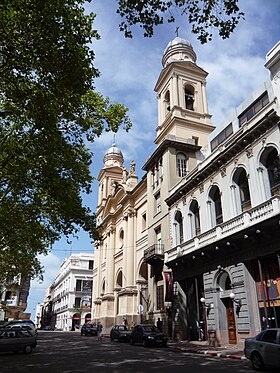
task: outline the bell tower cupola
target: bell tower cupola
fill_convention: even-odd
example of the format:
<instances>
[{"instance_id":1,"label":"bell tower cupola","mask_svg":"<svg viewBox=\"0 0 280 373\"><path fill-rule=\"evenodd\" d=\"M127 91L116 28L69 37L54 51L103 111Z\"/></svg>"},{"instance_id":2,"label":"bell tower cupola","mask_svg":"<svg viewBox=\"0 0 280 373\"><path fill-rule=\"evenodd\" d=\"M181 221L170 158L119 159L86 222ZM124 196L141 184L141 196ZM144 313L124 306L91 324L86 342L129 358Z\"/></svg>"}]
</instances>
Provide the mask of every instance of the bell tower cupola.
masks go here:
<instances>
[{"instance_id":1,"label":"bell tower cupola","mask_svg":"<svg viewBox=\"0 0 280 373\"><path fill-rule=\"evenodd\" d=\"M169 42L163 54L162 63L163 67L155 87L158 99L158 119L157 136L155 142L159 146L167 136L179 139L190 139L200 146L207 146L209 134L213 131L214 127L211 124L211 116L209 116L206 92L206 78L208 73L196 64L197 56L190 42L177 36L173 40Z\"/></svg>"}]
</instances>

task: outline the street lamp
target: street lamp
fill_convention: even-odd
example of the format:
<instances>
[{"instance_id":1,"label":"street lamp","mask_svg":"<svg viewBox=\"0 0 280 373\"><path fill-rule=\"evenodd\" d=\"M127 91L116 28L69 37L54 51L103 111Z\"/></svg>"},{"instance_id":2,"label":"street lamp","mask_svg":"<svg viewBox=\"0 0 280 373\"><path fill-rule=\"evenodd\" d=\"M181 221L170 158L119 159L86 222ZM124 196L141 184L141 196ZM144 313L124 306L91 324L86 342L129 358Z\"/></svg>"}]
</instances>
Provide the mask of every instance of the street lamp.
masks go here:
<instances>
[{"instance_id":1,"label":"street lamp","mask_svg":"<svg viewBox=\"0 0 280 373\"><path fill-rule=\"evenodd\" d=\"M235 299L235 295L232 291L229 296L231 300L235 303L236 303L236 313L238 317L241 309L242 303L241 299Z\"/></svg>"},{"instance_id":2,"label":"street lamp","mask_svg":"<svg viewBox=\"0 0 280 373\"><path fill-rule=\"evenodd\" d=\"M204 297L202 297L201 299L200 297L200 302L202 303L204 308L206 309L207 316L207 318L211 310L212 309L214 308L214 304L212 302L208 304L205 303L206 301Z\"/></svg>"}]
</instances>

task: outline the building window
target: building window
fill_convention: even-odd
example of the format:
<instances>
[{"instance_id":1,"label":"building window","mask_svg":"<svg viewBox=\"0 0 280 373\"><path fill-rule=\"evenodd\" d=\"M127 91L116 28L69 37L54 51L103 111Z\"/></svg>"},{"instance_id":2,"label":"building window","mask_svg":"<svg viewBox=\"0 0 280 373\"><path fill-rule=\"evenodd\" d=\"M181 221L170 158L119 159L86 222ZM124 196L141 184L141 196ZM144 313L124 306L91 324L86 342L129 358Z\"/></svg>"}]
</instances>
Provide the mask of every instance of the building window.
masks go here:
<instances>
[{"instance_id":1,"label":"building window","mask_svg":"<svg viewBox=\"0 0 280 373\"><path fill-rule=\"evenodd\" d=\"M194 110L194 88L192 86L188 85L185 88L185 101L186 109L190 110Z\"/></svg>"},{"instance_id":2,"label":"building window","mask_svg":"<svg viewBox=\"0 0 280 373\"><path fill-rule=\"evenodd\" d=\"M89 269L93 269L94 260L93 262L93 260L89 260Z\"/></svg>"},{"instance_id":3,"label":"building window","mask_svg":"<svg viewBox=\"0 0 280 373\"><path fill-rule=\"evenodd\" d=\"M170 93L168 90L165 95L164 101L165 105L165 111L167 115L171 110L170 103Z\"/></svg>"},{"instance_id":4,"label":"building window","mask_svg":"<svg viewBox=\"0 0 280 373\"><path fill-rule=\"evenodd\" d=\"M175 215L175 219L174 223L175 227L175 234L176 246L184 242L183 233L183 219L181 211L177 211Z\"/></svg>"},{"instance_id":5,"label":"building window","mask_svg":"<svg viewBox=\"0 0 280 373\"><path fill-rule=\"evenodd\" d=\"M262 176L267 198L269 198L274 195L280 195L280 160L277 149L269 145L263 152L260 159L261 164L264 166L264 171Z\"/></svg>"},{"instance_id":6,"label":"building window","mask_svg":"<svg viewBox=\"0 0 280 373\"><path fill-rule=\"evenodd\" d=\"M147 225L146 217L146 213L143 213L142 216L142 231L146 229L146 223Z\"/></svg>"},{"instance_id":7,"label":"building window","mask_svg":"<svg viewBox=\"0 0 280 373\"><path fill-rule=\"evenodd\" d=\"M190 205L189 211L190 209L191 225L191 237L193 237L199 235L201 232L200 219L198 202L195 200L193 200Z\"/></svg>"},{"instance_id":8,"label":"building window","mask_svg":"<svg viewBox=\"0 0 280 373\"><path fill-rule=\"evenodd\" d=\"M187 163L185 154L181 153L178 153L177 156L177 173L179 177L183 177L186 176L187 172Z\"/></svg>"},{"instance_id":9,"label":"building window","mask_svg":"<svg viewBox=\"0 0 280 373\"><path fill-rule=\"evenodd\" d=\"M267 161L267 167L271 192L272 195L278 194L279 196L280 192L280 161L279 156L277 153L276 149L273 149L268 156Z\"/></svg>"},{"instance_id":10,"label":"building window","mask_svg":"<svg viewBox=\"0 0 280 373\"><path fill-rule=\"evenodd\" d=\"M155 214L159 213L161 210L161 206L160 193L157 193L155 196Z\"/></svg>"},{"instance_id":11,"label":"building window","mask_svg":"<svg viewBox=\"0 0 280 373\"><path fill-rule=\"evenodd\" d=\"M161 273L159 273L155 276L156 288L156 309L159 310L163 310L164 308L164 290L163 277Z\"/></svg>"},{"instance_id":12,"label":"building window","mask_svg":"<svg viewBox=\"0 0 280 373\"><path fill-rule=\"evenodd\" d=\"M214 223L214 225L221 224L223 221L223 217L221 200L221 196L219 188L217 186L213 186L210 191L209 196L211 203L212 201L211 208L211 212L212 220Z\"/></svg>"},{"instance_id":13,"label":"building window","mask_svg":"<svg viewBox=\"0 0 280 373\"><path fill-rule=\"evenodd\" d=\"M82 280L77 279L76 282L76 291L81 291L82 289Z\"/></svg>"},{"instance_id":14,"label":"building window","mask_svg":"<svg viewBox=\"0 0 280 373\"><path fill-rule=\"evenodd\" d=\"M159 249L161 246L161 227L157 227L155 230L155 237L156 243L158 246ZM160 250L159 251L160 253Z\"/></svg>"},{"instance_id":15,"label":"building window","mask_svg":"<svg viewBox=\"0 0 280 373\"><path fill-rule=\"evenodd\" d=\"M246 172L244 168L240 167L235 172L233 178L233 180L237 186L239 191L238 195L239 203L242 212L249 210L251 207L251 203L249 187L247 176Z\"/></svg>"},{"instance_id":16,"label":"building window","mask_svg":"<svg viewBox=\"0 0 280 373\"><path fill-rule=\"evenodd\" d=\"M265 106L269 103L269 100L267 92L266 92L261 96L251 105L238 117L239 121L239 125L240 127L248 121L255 115Z\"/></svg>"},{"instance_id":17,"label":"building window","mask_svg":"<svg viewBox=\"0 0 280 373\"><path fill-rule=\"evenodd\" d=\"M119 235L120 244L119 248L122 249L124 242L124 231L125 230L121 229Z\"/></svg>"},{"instance_id":18,"label":"building window","mask_svg":"<svg viewBox=\"0 0 280 373\"><path fill-rule=\"evenodd\" d=\"M81 304L81 298L79 297L75 297L75 298L74 308L80 308Z\"/></svg>"},{"instance_id":19,"label":"building window","mask_svg":"<svg viewBox=\"0 0 280 373\"><path fill-rule=\"evenodd\" d=\"M220 132L210 143L211 151L215 150L215 149L229 137L233 134L233 130L232 123L230 123L227 127Z\"/></svg>"}]
</instances>

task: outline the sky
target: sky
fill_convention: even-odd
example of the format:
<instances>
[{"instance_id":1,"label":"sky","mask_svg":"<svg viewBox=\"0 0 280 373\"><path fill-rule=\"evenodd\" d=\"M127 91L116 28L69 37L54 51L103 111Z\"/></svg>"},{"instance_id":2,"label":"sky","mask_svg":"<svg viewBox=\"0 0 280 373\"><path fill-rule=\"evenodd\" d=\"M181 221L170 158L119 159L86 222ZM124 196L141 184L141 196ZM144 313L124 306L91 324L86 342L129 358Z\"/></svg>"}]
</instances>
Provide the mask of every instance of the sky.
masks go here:
<instances>
[{"instance_id":1,"label":"sky","mask_svg":"<svg viewBox=\"0 0 280 373\"><path fill-rule=\"evenodd\" d=\"M95 53L95 65L102 75L95 81L95 89L114 102L119 102L128 107L133 126L129 133L120 130L116 137L116 143L124 155L125 166L128 170L133 159L136 163L136 172L140 181L144 174L142 168L149 155L155 150L154 140L156 136L157 118L157 100L154 87L162 68L161 60L168 42L176 37L175 30L179 26L179 36L190 41L197 55L197 65L209 73L206 86L209 112L212 116L212 124L218 129L227 124L227 118L249 95L270 77L264 66L266 53L280 40L280 0L239 0L241 10L245 12L245 20L241 21L230 38L225 40L214 34L212 42L202 45L190 31L190 26L183 17L178 17L175 23L158 26L152 38L144 38L142 30L136 26L132 28L134 38L126 39L118 27L122 19L116 14L117 0L93 0L86 6L86 10L96 13L94 28L99 32L101 39L93 42L92 47ZM64 238L54 245L50 254L39 258L44 268L44 281L32 280L26 313L31 312L31 319L34 319L36 305L42 302L46 291L53 282L63 260L73 253L94 252L94 247L85 232L81 232L69 245ZM86 144L94 154L90 172L95 178L92 187L92 193L84 197L84 203L94 211L96 210L98 183L96 179L103 164L103 157L106 150L113 144L113 133L105 133L92 144Z\"/></svg>"}]
</instances>

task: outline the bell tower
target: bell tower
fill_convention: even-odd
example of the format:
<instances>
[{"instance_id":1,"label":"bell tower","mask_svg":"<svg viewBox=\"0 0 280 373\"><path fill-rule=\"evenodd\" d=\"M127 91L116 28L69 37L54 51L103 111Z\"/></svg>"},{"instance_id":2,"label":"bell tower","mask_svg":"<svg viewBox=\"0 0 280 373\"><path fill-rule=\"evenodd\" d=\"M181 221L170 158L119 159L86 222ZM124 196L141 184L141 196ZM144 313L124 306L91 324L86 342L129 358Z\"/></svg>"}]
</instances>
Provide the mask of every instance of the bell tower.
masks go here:
<instances>
[{"instance_id":1,"label":"bell tower","mask_svg":"<svg viewBox=\"0 0 280 373\"><path fill-rule=\"evenodd\" d=\"M196 55L190 42L177 36L166 47L162 60L163 69L161 72L155 87L158 98L158 119L157 136L155 140L156 145L160 145L166 137L168 135L174 136L178 139L192 139L196 145L204 147L208 144L208 135L215 129L211 124L211 117L208 112L206 92L206 78L208 73L196 64Z\"/></svg>"}]
</instances>

